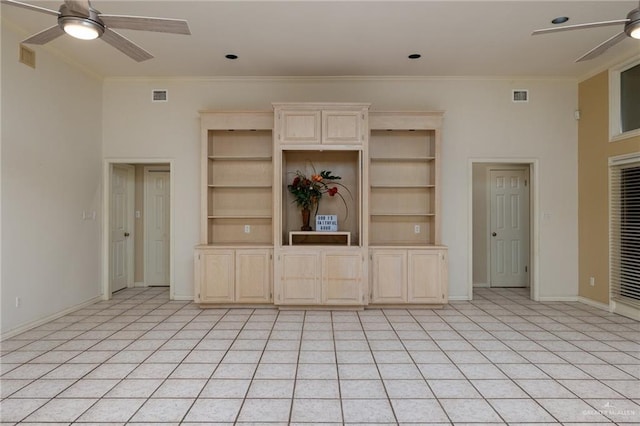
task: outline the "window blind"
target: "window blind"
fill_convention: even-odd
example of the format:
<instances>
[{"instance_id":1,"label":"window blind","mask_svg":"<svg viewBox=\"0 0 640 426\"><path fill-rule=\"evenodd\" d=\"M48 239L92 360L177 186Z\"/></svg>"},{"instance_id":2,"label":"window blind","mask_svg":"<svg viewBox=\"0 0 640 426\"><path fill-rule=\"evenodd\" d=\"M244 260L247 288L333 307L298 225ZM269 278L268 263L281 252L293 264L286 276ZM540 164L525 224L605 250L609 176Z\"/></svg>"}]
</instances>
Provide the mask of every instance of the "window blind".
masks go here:
<instances>
[{"instance_id":1,"label":"window blind","mask_svg":"<svg viewBox=\"0 0 640 426\"><path fill-rule=\"evenodd\" d=\"M610 167L610 290L612 300L640 309L640 154L612 161Z\"/></svg>"}]
</instances>

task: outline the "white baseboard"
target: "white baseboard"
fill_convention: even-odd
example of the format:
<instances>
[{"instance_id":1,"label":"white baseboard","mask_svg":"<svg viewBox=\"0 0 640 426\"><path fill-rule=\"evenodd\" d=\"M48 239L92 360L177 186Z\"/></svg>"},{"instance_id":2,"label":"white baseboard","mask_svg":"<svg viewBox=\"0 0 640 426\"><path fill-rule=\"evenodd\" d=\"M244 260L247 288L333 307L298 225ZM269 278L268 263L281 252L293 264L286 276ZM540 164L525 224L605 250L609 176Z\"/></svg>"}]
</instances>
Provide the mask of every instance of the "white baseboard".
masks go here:
<instances>
[{"instance_id":1,"label":"white baseboard","mask_svg":"<svg viewBox=\"0 0 640 426\"><path fill-rule=\"evenodd\" d=\"M578 302L600 309L607 311L611 311L611 309L609 305L604 303L598 302L584 297L578 296Z\"/></svg>"},{"instance_id":2,"label":"white baseboard","mask_svg":"<svg viewBox=\"0 0 640 426\"><path fill-rule=\"evenodd\" d=\"M47 323L94 304L103 300L103 296L98 296L87 301L43 318L28 323L3 333L0 337L0 341L4 341L4 340L15 336Z\"/></svg>"},{"instance_id":3,"label":"white baseboard","mask_svg":"<svg viewBox=\"0 0 640 426\"><path fill-rule=\"evenodd\" d=\"M134 282L133 288L134 286L134 288L147 287L147 285L143 282Z\"/></svg>"},{"instance_id":4,"label":"white baseboard","mask_svg":"<svg viewBox=\"0 0 640 426\"><path fill-rule=\"evenodd\" d=\"M611 310L615 313L635 320L640 322L640 310L636 308L632 307L620 302L612 301L611 304Z\"/></svg>"},{"instance_id":5,"label":"white baseboard","mask_svg":"<svg viewBox=\"0 0 640 426\"><path fill-rule=\"evenodd\" d=\"M179 301L192 301L194 300L194 296L192 295L174 295L172 300Z\"/></svg>"},{"instance_id":6,"label":"white baseboard","mask_svg":"<svg viewBox=\"0 0 640 426\"><path fill-rule=\"evenodd\" d=\"M490 288L490 284L488 283L473 283L473 287L476 288Z\"/></svg>"},{"instance_id":7,"label":"white baseboard","mask_svg":"<svg viewBox=\"0 0 640 426\"><path fill-rule=\"evenodd\" d=\"M449 296L448 299L450 301L468 301L472 299L468 298L470 297L465 295L463 296Z\"/></svg>"},{"instance_id":8,"label":"white baseboard","mask_svg":"<svg viewBox=\"0 0 640 426\"><path fill-rule=\"evenodd\" d=\"M578 296L540 296L539 299L540 302L577 302L578 300Z\"/></svg>"}]
</instances>

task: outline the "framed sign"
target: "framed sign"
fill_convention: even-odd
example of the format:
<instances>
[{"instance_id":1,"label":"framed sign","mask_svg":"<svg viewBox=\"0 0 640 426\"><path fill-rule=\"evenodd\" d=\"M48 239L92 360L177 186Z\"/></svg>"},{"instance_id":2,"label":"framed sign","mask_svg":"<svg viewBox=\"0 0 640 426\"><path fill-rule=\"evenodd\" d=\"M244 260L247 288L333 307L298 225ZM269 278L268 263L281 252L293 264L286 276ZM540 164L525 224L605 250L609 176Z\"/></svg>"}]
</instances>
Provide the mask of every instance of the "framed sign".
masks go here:
<instances>
[{"instance_id":1,"label":"framed sign","mask_svg":"<svg viewBox=\"0 0 640 426\"><path fill-rule=\"evenodd\" d=\"M316 215L316 231L321 232L335 232L338 230L338 226L337 215Z\"/></svg>"}]
</instances>

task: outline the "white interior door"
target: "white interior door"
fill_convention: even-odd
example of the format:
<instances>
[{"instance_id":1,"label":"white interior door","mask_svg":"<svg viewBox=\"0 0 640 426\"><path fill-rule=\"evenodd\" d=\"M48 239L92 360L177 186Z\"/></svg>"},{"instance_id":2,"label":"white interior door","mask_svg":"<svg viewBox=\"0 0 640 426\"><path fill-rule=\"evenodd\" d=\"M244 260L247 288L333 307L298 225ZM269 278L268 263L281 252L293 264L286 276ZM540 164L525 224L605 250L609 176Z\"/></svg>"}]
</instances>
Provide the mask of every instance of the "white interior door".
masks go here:
<instances>
[{"instance_id":1,"label":"white interior door","mask_svg":"<svg viewBox=\"0 0 640 426\"><path fill-rule=\"evenodd\" d=\"M527 287L529 283L529 273L528 269L529 257L529 198L528 169L513 169L511 170L490 170L490 257L490 287Z\"/></svg>"},{"instance_id":2,"label":"white interior door","mask_svg":"<svg viewBox=\"0 0 640 426\"><path fill-rule=\"evenodd\" d=\"M112 169L111 178L110 219L110 289L112 293L132 285L133 277L133 252L130 235L133 223L131 218L133 206L132 200L133 196L133 188L134 170L133 166L127 165L114 164Z\"/></svg>"},{"instance_id":3,"label":"white interior door","mask_svg":"<svg viewBox=\"0 0 640 426\"><path fill-rule=\"evenodd\" d=\"M170 278L170 188L170 173L166 167L145 167L144 179L145 185L145 263L144 281L147 286L169 286Z\"/></svg>"}]
</instances>

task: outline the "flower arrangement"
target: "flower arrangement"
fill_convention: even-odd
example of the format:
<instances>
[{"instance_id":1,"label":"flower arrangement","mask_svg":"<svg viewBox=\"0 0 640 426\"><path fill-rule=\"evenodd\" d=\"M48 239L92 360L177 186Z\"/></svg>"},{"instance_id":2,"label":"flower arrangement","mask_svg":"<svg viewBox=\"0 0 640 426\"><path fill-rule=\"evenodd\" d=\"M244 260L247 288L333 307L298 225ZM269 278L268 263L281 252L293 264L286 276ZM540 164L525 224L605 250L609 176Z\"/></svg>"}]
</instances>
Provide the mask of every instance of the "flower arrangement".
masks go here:
<instances>
[{"instance_id":1,"label":"flower arrangement","mask_svg":"<svg viewBox=\"0 0 640 426\"><path fill-rule=\"evenodd\" d=\"M302 209L310 210L315 206L315 212L317 215L318 205L320 200L325 193L332 197L338 195L342 200L348 214L348 209L346 201L343 196L339 191L338 186L343 188L351 195L347 187L337 181L342 177L333 175L331 171L322 170L317 174L312 164L313 172L310 178L301 171L296 171L292 183L287 186L288 190L294 197L294 202Z\"/></svg>"}]
</instances>

